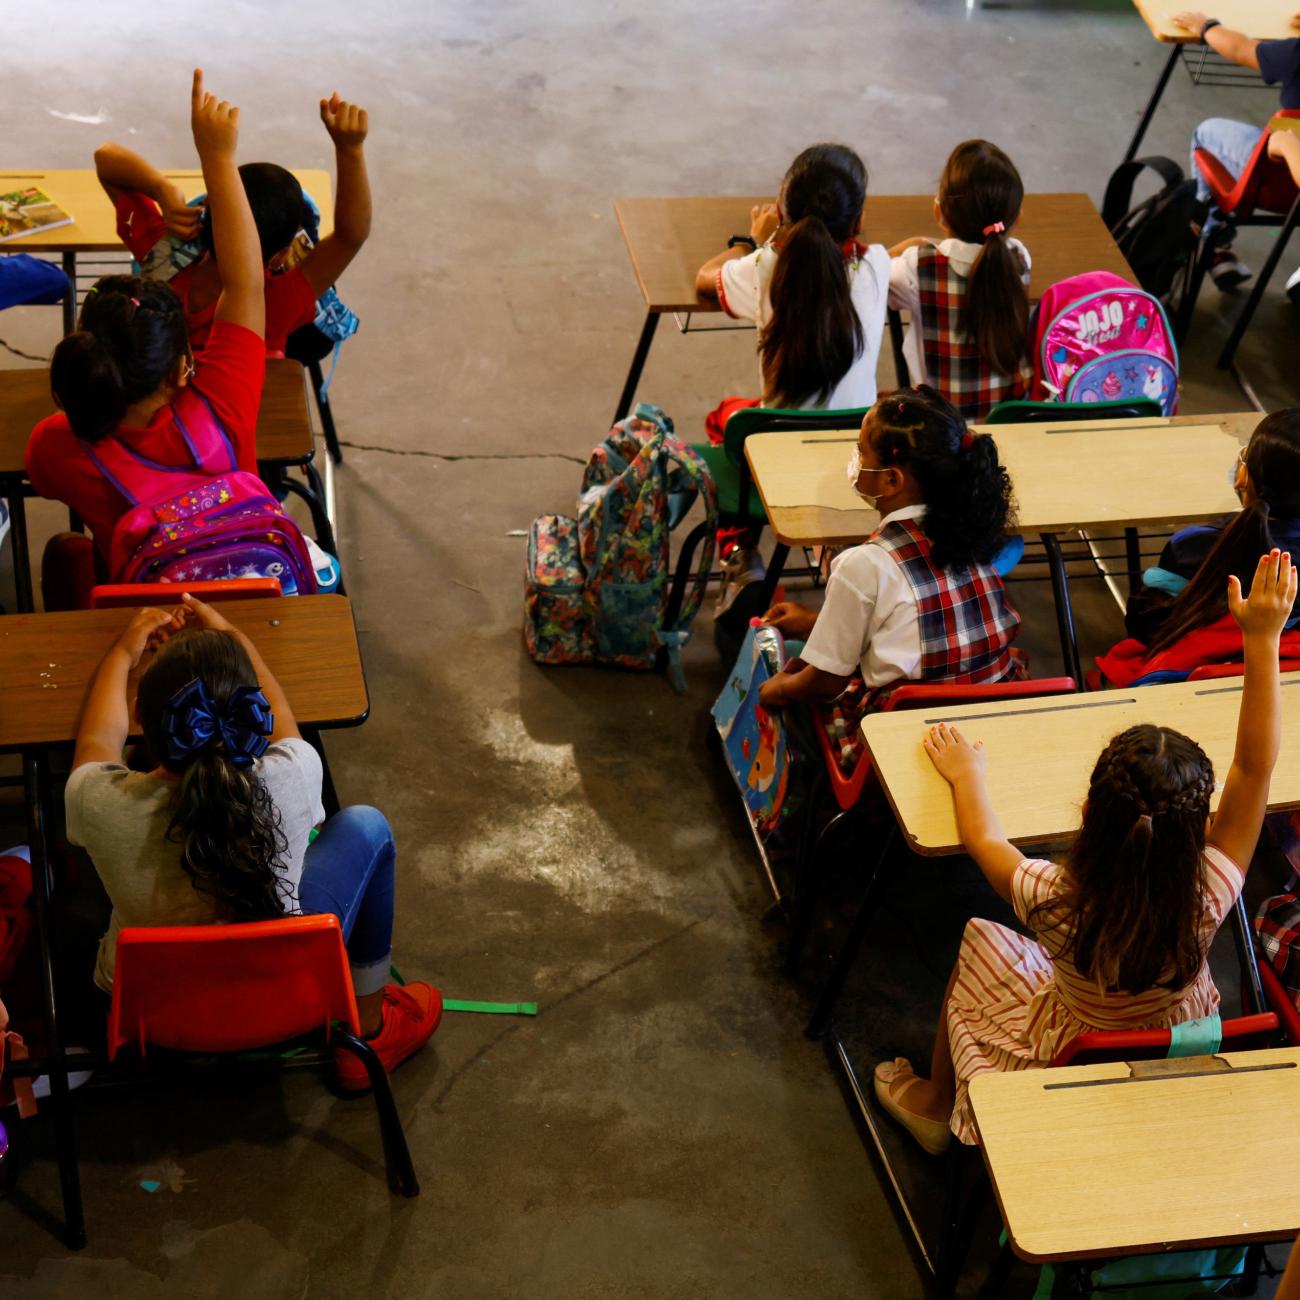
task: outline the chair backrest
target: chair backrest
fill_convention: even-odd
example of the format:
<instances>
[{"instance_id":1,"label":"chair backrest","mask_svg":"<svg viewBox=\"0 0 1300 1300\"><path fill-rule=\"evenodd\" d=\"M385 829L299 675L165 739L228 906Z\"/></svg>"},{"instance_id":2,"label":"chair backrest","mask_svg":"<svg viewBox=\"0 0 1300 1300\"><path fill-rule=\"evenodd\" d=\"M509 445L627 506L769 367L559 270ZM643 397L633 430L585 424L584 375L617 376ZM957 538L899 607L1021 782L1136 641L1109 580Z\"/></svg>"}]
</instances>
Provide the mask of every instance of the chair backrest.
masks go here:
<instances>
[{"instance_id":1,"label":"chair backrest","mask_svg":"<svg viewBox=\"0 0 1300 1300\"><path fill-rule=\"evenodd\" d=\"M1193 669L1188 676L1187 680L1192 682L1244 676L1244 663L1203 664ZM1300 659L1281 659L1279 665L1279 671L1283 673L1296 671L1300 671Z\"/></svg>"},{"instance_id":2,"label":"chair backrest","mask_svg":"<svg viewBox=\"0 0 1300 1300\"><path fill-rule=\"evenodd\" d=\"M995 406L981 423L994 425L999 424L1034 423L1157 417L1163 415L1160 401L1149 398L1129 398L1111 401L1073 403L1011 399L1002 402Z\"/></svg>"},{"instance_id":3,"label":"chair backrest","mask_svg":"<svg viewBox=\"0 0 1300 1300\"><path fill-rule=\"evenodd\" d=\"M224 925L125 928L119 933L108 1033L109 1060L126 1043L195 1052L224 1052L261 1048L325 1028L336 1019L356 1034L360 1027L339 918L327 914Z\"/></svg>"},{"instance_id":4,"label":"chair backrest","mask_svg":"<svg viewBox=\"0 0 1300 1300\"><path fill-rule=\"evenodd\" d=\"M1265 956L1261 952L1259 956L1258 967L1262 987L1267 1004L1279 1020L1283 1034L1290 1046L1300 1046L1300 1013L1292 997Z\"/></svg>"},{"instance_id":5,"label":"chair backrest","mask_svg":"<svg viewBox=\"0 0 1300 1300\"><path fill-rule=\"evenodd\" d=\"M1234 178L1221 161L1207 150L1197 149L1193 159L1210 188L1216 207L1239 220L1249 220L1258 209L1267 214L1286 213L1297 198L1297 187L1285 160L1269 157L1267 150L1270 131L1263 130L1246 163ZM1300 117L1299 110L1280 110L1274 117Z\"/></svg>"},{"instance_id":6,"label":"chair backrest","mask_svg":"<svg viewBox=\"0 0 1300 1300\"><path fill-rule=\"evenodd\" d=\"M1080 1034L1066 1044L1050 1064L1050 1068L1065 1066L1161 1059L1168 1057L1172 1038L1170 1028L1124 1031L1097 1031ZM1221 1021L1221 1051L1239 1051L1272 1045L1280 1030L1279 1019L1272 1011Z\"/></svg>"},{"instance_id":7,"label":"chair backrest","mask_svg":"<svg viewBox=\"0 0 1300 1300\"><path fill-rule=\"evenodd\" d=\"M95 586L90 593L90 608L118 608L178 604L182 593L188 592L209 604L224 600L282 596L280 581L272 576L223 580L201 581L185 585L174 583L103 584Z\"/></svg>"},{"instance_id":8,"label":"chair backrest","mask_svg":"<svg viewBox=\"0 0 1300 1300\"><path fill-rule=\"evenodd\" d=\"M792 431L846 430L856 435L869 408L853 408L834 410L809 410L753 407L736 410L729 418L724 431L724 447L729 460L739 468L745 468L744 443L749 436L763 432Z\"/></svg>"}]
</instances>

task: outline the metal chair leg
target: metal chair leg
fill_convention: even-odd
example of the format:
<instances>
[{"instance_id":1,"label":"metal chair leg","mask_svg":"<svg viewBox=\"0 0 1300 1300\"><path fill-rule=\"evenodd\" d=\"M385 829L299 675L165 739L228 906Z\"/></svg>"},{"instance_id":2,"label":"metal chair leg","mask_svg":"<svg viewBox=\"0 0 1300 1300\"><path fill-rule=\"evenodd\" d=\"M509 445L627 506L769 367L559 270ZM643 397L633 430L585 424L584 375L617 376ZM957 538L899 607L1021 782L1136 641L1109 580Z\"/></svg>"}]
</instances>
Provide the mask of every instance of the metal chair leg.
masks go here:
<instances>
[{"instance_id":1,"label":"metal chair leg","mask_svg":"<svg viewBox=\"0 0 1300 1300\"><path fill-rule=\"evenodd\" d=\"M787 944L786 973L792 975L796 972L810 933L817 903L828 872L828 868L824 851L828 842L849 815L852 810L840 810L816 837L808 853L806 861L801 861L796 878ZM815 815L815 808L810 806L810 818Z\"/></svg>"},{"instance_id":2,"label":"metal chair leg","mask_svg":"<svg viewBox=\"0 0 1300 1300\"><path fill-rule=\"evenodd\" d=\"M1234 905L1230 924L1241 970L1249 1013L1260 1014L1267 1010L1267 1004L1264 996L1253 939L1253 931L1243 898L1239 895Z\"/></svg>"},{"instance_id":3,"label":"metal chair leg","mask_svg":"<svg viewBox=\"0 0 1300 1300\"><path fill-rule=\"evenodd\" d=\"M367 1071L378 1115L384 1151L391 1185L407 1198L418 1196L420 1188L401 1120L393 1096L387 1071L370 1044L345 1030L336 1029L332 1037L334 1042L361 1060Z\"/></svg>"},{"instance_id":4,"label":"metal chair leg","mask_svg":"<svg viewBox=\"0 0 1300 1300\"><path fill-rule=\"evenodd\" d=\"M333 418L327 390L325 389L323 374L319 361L311 361L307 366L311 381L312 388L328 452L335 464L342 464L343 457Z\"/></svg>"},{"instance_id":5,"label":"metal chair leg","mask_svg":"<svg viewBox=\"0 0 1300 1300\"><path fill-rule=\"evenodd\" d=\"M1279 260L1300 217L1300 194L1294 202L1262 268L1244 307L1240 312L1217 363L1219 369L1228 369L1232 364L1235 353L1268 284Z\"/></svg>"},{"instance_id":6,"label":"metal chair leg","mask_svg":"<svg viewBox=\"0 0 1300 1300\"><path fill-rule=\"evenodd\" d=\"M954 1141L949 1150L941 1233L936 1259L933 1292L935 1300L951 1300L955 1293L969 1249L980 1204L981 1179L983 1164L977 1148Z\"/></svg>"}]
</instances>

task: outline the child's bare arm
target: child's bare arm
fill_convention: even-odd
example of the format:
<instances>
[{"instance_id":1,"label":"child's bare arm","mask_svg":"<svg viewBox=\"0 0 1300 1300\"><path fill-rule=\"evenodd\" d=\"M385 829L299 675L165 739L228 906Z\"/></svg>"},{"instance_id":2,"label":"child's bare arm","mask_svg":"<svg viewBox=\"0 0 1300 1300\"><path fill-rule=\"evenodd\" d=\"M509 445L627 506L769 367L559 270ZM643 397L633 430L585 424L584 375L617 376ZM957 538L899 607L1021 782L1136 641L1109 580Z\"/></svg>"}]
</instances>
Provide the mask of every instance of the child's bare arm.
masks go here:
<instances>
[{"instance_id":1,"label":"child's bare arm","mask_svg":"<svg viewBox=\"0 0 1300 1300\"><path fill-rule=\"evenodd\" d=\"M263 338L265 331L265 277L258 234L236 163L239 109L204 91L202 69L195 70L192 91L192 129L204 176L215 251L221 274L222 290L215 312L215 319L244 326Z\"/></svg>"},{"instance_id":2,"label":"child's bare arm","mask_svg":"<svg viewBox=\"0 0 1300 1300\"><path fill-rule=\"evenodd\" d=\"M714 299L718 298L717 283L717 273L726 262L749 255L753 251L742 244L723 251L708 260L697 272L695 285L697 294L705 298ZM774 202L751 206L750 236L756 247L764 245L775 233L780 225L780 214L778 206Z\"/></svg>"},{"instance_id":3,"label":"child's bare arm","mask_svg":"<svg viewBox=\"0 0 1300 1300\"><path fill-rule=\"evenodd\" d=\"M134 191L145 194L158 204L169 232L185 240L194 239L199 233L201 209L189 206L182 191L140 155L115 142L105 142L94 154L97 177L111 199L124 191Z\"/></svg>"},{"instance_id":4,"label":"child's bare arm","mask_svg":"<svg viewBox=\"0 0 1300 1300\"><path fill-rule=\"evenodd\" d=\"M1237 64L1259 70L1257 48L1259 41L1223 25L1217 25L1206 32L1204 38L1205 44L1227 59ZM1204 30L1205 24L1213 16L1197 11L1184 11L1173 16L1173 22L1199 36Z\"/></svg>"},{"instance_id":5,"label":"child's bare arm","mask_svg":"<svg viewBox=\"0 0 1300 1300\"><path fill-rule=\"evenodd\" d=\"M944 723L932 727L923 739L924 748L942 777L950 784L959 839L1003 900L1011 901L1011 884L1014 873L1024 856L1007 838L989 800L985 782L986 757L981 742L970 745L957 729Z\"/></svg>"},{"instance_id":6,"label":"child's bare arm","mask_svg":"<svg viewBox=\"0 0 1300 1300\"><path fill-rule=\"evenodd\" d=\"M331 98L320 102L321 118L335 145L336 156L337 190L333 229L302 262L303 273L317 298L331 287L354 258L369 237L372 217L372 204L363 144L368 133L368 115L365 109L341 100L336 91Z\"/></svg>"},{"instance_id":7,"label":"child's bare arm","mask_svg":"<svg viewBox=\"0 0 1300 1300\"><path fill-rule=\"evenodd\" d=\"M1270 781L1280 745L1281 689L1279 675L1279 637L1294 605L1297 592L1297 572L1292 568L1289 554L1275 550L1259 560L1248 597L1243 600L1236 576L1229 576L1228 607L1243 631L1244 675L1234 755L1207 839L1246 871L1254 853L1267 804Z\"/></svg>"},{"instance_id":8,"label":"child's bare arm","mask_svg":"<svg viewBox=\"0 0 1300 1300\"><path fill-rule=\"evenodd\" d=\"M928 244L933 244L933 239L925 236L914 236L903 240L887 249L889 257L894 258L899 256L910 247L917 247Z\"/></svg>"},{"instance_id":9,"label":"child's bare arm","mask_svg":"<svg viewBox=\"0 0 1300 1300\"><path fill-rule=\"evenodd\" d=\"M760 703L769 710L800 701L830 700L842 692L851 680L850 676L838 676L808 664L795 671L783 671L762 684L760 688Z\"/></svg>"}]
</instances>

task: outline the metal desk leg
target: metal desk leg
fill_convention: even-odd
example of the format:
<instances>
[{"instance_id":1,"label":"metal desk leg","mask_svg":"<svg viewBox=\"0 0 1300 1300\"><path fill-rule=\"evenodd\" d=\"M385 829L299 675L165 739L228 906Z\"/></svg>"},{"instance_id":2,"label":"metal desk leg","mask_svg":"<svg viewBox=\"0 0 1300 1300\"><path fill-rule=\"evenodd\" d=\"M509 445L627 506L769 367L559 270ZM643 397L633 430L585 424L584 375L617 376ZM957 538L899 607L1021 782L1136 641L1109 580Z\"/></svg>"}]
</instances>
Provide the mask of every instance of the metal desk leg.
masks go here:
<instances>
[{"instance_id":1,"label":"metal desk leg","mask_svg":"<svg viewBox=\"0 0 1300 1300\"><path fill-rule=\"evenodd\" d=\"M627 416L631 409L637 388L653 339L659 320L659 313L648 312L642 329L612 424L616 424Z\"/></svg>"},{"instance_id":2,"label":"metal desk leg","mask_svg":"<svg viewBox=\"0 0 1300 1300\"><path fill-rule=\"evenodd\" d=\"M5 487L10 513L10 533L12 548L17 612L25 613L34 611L34 599L29 544L27 533L25 510L24 486L21 480L11 480L12 487Z\"/></svg>"},{"instance_id":3,"label":"metal desk leg","mask_svg":"<svg viewBox=\"0 0 1300 1300\"><path fill-rule=\"evenodd\" d=\"M69 280L69 290L62 303L63 323L63 332L65 336L73 332L76 327L77 304L76 297L76 255L74 251L65 251L62 255L62 268Z\"/></svg>"},{"instance_id":4,"label":"metal desk leg","mask_svg":"<svg viewBox=\"0 0 1300 1300\"><path fill-rule=\"evenodd\" d=\"M1128 578L1128 588L1130 597L1142 588L1141 541L1139 530L1135 528L1125 528L1126 563Z\"/></svg>"},{"instance_id":5,"label":"metal desk leg","mask_svg":"<svg viewBox=\"0 0 1300 1300\"><path fill-rule=\"evenodd\" d=\"M887 313L887 319L896 374L897 386L901 388L909 387L911 383L910 372L903 349L904 337L901 316L898 310L890 308Z\"/></svg>"},{"instance_id":6,"label":"metal desk leg","mask_svg":"<svg viewBox=\"0 0 1300 1300\"><path fill-rule=\"evenodd\" d=\"M1253 930L1242 896L1238 895L1234 906L1232 919L1230 923L1242 973L1245 994L1248 1005L1245 1009L1248 1014L1259 1014L1268 1010L1259 973L1253 938Z\"/></svg>"},{"instance_id":7,"label":"metal desk leg","mask_svg":"<svg viewBox=\"0 0 1300 1300\"><path fill-rule=\"evenodd\" d=\"M54 1130L64 1212L65 1240L69 1249L81 1249L86 1241L71 1097L69 1092L64 1048L57 1020L54 989L54 939L50 913L50 874L46 826L47 779L43 755L24 755L24 775L33 884L33 900L39 948L47 1069L50 1086L49 1108Z\"/></svg>"},{"instance_id":8,"label":"metal desk leg","mask_svg":"<svg viewBox=\"0 0 1300 1300\"><path fill-rule=\"evenodd\" d=\"M1166 64L1158 77L1157 82L1122 161L1126 163L1132 161L1135 156L1165 89L1174 67L1182 55L1183 49L1182 44L1174 44Z\"/></svg>"},{"instance_id":9,"label":"metal desk leg","mask_svg":"<svg viewBox=\"0 0 1300 1300\"><path fill-rule=\"evenodd\" d=\"M1075 631L1065 563L1057 535L1053 533L1040 534L1047 555L1059 629L1064 670L1074 678L1078 689L1084 689L1084 682Z\"/></svg>"}]
</instances>

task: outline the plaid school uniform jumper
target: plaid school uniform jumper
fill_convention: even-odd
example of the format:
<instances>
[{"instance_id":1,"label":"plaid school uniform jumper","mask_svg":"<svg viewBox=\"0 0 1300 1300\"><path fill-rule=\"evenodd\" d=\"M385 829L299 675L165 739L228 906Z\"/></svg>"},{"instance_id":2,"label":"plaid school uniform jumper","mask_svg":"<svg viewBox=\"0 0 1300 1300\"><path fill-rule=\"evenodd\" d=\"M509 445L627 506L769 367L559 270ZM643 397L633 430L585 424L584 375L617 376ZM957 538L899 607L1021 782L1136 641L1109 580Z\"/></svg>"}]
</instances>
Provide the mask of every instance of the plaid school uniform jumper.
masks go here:
<instances>
[{"instance_id":1,"label":"plaid school uniform jumper","mask_svg":"<svg viewBox=\"0 0 1300 1300\"><path fill-rule=\"evenodd\" d=\"M1032 371L1026 358L1018 374L1008 377L995 371L981 356L975 342L963 328L961 316L969 281L954 270L949 260L933 246L923 245L918 250L917 268L921 319L912 326L919 329L928 379L967 420L983 420L999 401L1025 397L1032 379Z\"/></svg>"},{"instance_id":2,"label":"plaid school uniform jumper","mask_svg":"<svg viewBox=\"0 0 1300 1300\"><path fill-rule=\"evenodd\" d=\"M972 564L956 571L940 569L932 562L930 541L915 519L890 520L867 544L881 546L902 570L917 601L922 656L916 680L924 683L976 684L1018 679L1025 675L1022 663L1011 655L1011 644L1022 620L1006 599L1002 579L990 565ZM859 677L829 706L825 718L827 730L837 749L842 770L852 771L864 750L859 722L897 683L870 690Z\"/></svg>"}]
</instances>

